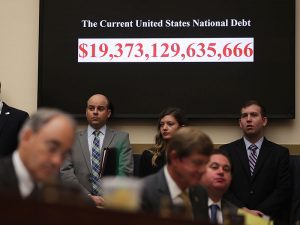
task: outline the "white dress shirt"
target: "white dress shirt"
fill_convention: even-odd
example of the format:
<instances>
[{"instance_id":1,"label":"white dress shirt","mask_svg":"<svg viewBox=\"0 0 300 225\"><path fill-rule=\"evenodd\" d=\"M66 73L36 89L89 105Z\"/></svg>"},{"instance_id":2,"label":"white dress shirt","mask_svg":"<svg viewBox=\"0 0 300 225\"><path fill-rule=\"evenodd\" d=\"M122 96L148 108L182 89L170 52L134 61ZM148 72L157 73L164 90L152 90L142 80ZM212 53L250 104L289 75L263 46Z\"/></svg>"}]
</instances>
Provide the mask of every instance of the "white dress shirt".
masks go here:
<instances>
[{"instance_id":1,"label":"white dress shirt","mask_svg":"<svg viewBox=\"0 0 300 225\"><path fill-rule=\"evenodd\" d=\"M28 171L24 165L21 159L18 151L15 151L13 154L12 159L13 165L17 176L19 189L20 191L21 197L24 198L28 197L30 195L34 188L34 183Z\"/></svg>"},{"instance_id":2,"label":"white dress shirt","mask_svg":"<svg viewBox=\"0 0 300 225\"><path fill-rule=\"evenodd\" d=\"M0 116L2 111L3 105L3 103L0 99Z\"/></svg>"},{"instance_id":3,"label":"white dress shirt","mask_svg":"<svg viewBox=\"0 0 300 225\"><path fill-rule=\"evenodd\" d=\"M164 174L166 178L167 184L170 192L171 198L172 201L174 205L183 205L183 201L180 195L182 192L182 191L178 186L171 176L167 168L167 165L165 165L164 168ZM184 190L187 191L188 193L188 190Z\"/></svg>"}]
</instances>

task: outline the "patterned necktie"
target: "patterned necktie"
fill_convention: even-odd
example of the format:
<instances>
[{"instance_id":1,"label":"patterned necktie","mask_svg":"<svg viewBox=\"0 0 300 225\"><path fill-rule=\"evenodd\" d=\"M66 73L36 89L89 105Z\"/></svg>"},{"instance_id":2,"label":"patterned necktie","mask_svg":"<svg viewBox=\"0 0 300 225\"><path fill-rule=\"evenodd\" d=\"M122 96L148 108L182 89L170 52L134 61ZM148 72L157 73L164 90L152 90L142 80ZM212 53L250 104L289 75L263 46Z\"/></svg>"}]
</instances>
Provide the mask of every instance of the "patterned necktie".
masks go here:
<instances>
[{"instance_id":1,"label":"patterned necktie","mask_svg":"<svg viewBox=\"0 0 300 225\"><path fill-rule=\"evenodd\" d=\"M211 223L216 224L218 223L217 218L217 211L219 210L219 206L215 204L212 204L210 207L211 212L210 221Z\"/></svg>"},{"instance_id":2,"label":"patterned necktie","mask_svg":"<svg viewBox=\"0 0 300 225\"><path fill-rule=\"evenodd\" d=\"M92 186L92 195L99 195L100 181L100 140L99 136L100 132L99 130L95 130L93 133L95 137L94 138L92 148L92 172L91 176Z\"/></svg>"},{"instance_id":3,"label":"patterned necktie","mask_svg":"<svg viewBox=\"0 0 300 225\"><path fill-rule=\"evenodd\" d=\"M256 150L259 148L254 144L251 144L248 148L251 152L249 156L249 161L251 176L253 175L254 170L257 159L257 154Z\"/></svg>"},{"instance_id":4,"label":"patterned necktie","mask_svg":"<svg viewBox=\"0 0 300 225\"><path fill-rule=\"evenodd\" d=\"M192 205L188 194L187 191L183 191L179 196L182 200L183 204L185 208L185 214L186 218L191 219L193 219L193 214Z\"/></svg>"}]
</instances>

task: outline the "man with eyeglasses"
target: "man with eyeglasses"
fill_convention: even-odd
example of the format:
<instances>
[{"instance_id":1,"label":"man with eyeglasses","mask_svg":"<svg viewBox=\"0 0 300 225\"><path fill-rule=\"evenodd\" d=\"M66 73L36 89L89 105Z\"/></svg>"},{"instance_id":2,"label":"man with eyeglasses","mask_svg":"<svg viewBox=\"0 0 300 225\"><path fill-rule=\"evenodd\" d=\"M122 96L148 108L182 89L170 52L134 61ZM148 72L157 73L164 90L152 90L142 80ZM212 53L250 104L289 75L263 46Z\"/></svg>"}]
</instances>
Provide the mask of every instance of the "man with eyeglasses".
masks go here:
<instances>
[{"instance_id":1,"label":"man with eyeglasses","mask_svg":"<svg viewBox=\"0 0 300 225\"><path fill-rule=\"evenodd\" d=\"M61 169L61 177L64 182L79 184L83 187L84 191L90 196L97 206L102 206L105 200L101 197L103 193L101 179L104 176L108 175L129 176L133 174L133 160L132 149L130 145L128 133L114 130L108 127L106 124L112 113L112 107L108 98L101 94L96 94L87 99L86 116L88 122L88 126L85 130L77 132L75 142L72 148L71 154L66 159Z\"/></svg>"}]
</instances>

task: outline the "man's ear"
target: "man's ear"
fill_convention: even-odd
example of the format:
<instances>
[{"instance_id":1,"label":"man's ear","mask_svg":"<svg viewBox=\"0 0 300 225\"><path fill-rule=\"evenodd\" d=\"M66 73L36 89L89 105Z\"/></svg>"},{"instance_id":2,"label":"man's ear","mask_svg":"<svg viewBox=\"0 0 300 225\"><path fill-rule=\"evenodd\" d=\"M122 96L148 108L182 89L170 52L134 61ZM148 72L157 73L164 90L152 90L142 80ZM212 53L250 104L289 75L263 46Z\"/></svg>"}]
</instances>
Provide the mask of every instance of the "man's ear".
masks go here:
<instances>
[{"instance_id":1,"label":"man's ear","mask_svg":"<svg viewBox=\"0 0 300 225\"><path fill-rule=\"evenodd\" d=\"M108 118L110 118L111 114L111 109L108 109L109 113L108 114Z\"/></svg>"},{"instance_id":2,"label":"man's ear","mask_svg":"<svg viewBox=\"0 0 300 225\"><path fill-rule=\"evenodd\" d=\"M171 150L170 152L169 150L168 156L171 163L176 163L179 159L179 158L175 150Z\"/></svg>"},{"instance_id":3,"label":"man's ear","mask_svg":"<svg viewBox=\"0 0 300 225\"><path fill-rule=\"evenodd\" d=\"M24 129L20 135L20 141L26 141L24 142L29 141L33 134L33 131L30 129L25 129L25 131Z\"/></svg>"},{"instance_id":4,"label":"man's ear","mask_svg":"<svg viewBox=\"0 0 300 225\"><path fill-rule=\"evenodd\" d=\"M242 128L241 121L241 119L238 120L239 126L241 128Z\"/></svg>"},{"instance_id":5,"label":"man's ear","mask_svg":"<svg viewBox=\"0 0 300 225\"><path fill-rule=\"evenodd\" d=\"M263 123L264 128L266 126L268 122L268 118L266 117L262 117Z\"/></svg>"}]
</instances>

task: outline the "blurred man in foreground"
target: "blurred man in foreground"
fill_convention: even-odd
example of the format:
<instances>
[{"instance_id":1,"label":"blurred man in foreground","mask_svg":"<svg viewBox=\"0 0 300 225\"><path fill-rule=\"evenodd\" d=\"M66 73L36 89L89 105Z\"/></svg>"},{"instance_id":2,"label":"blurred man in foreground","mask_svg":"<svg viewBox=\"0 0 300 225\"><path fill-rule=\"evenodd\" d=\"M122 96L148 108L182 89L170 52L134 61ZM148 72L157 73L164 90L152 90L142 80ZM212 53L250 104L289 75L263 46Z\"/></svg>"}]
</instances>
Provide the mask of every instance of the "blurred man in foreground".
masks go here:
<instances>
[{"instance_id":1,"label":"blurred man in foreground","mask_svg":"<svg viewBox=\"0 0 300 225\"><path fill-rule=\"evenodd\" d=\"M19 144L17 150L11 155L5 158L0 159L0 193L6 197L18 199L33 199L50 202L61 201L67 200L60 195L66 189L56 184L56 179L61 165L66 155L73 143L75 128L75 124L72 118L66 114L60 111L51 109L41 109L28 120L25 123L19 134Z\"/></svg>"},{"instance_id":2,"label":"blurred man in foreground","mask_svg":"<svg viewBox=\"0 0 300 225\"><path fill-rule=\"evenodd\" d=\"M142 210L153 213L160 213L163 215L166 211L170 211L170 214L174 214L180 205L185 208L185 216L190 219L197 219L199 213L197 209L197 206L202 200L195 196L194 193L193 186L197 185L202 176L205 171L206 164L213 149L213 145L209 137L201 131L194 128L189 128L183 127L174 134L167 148L167 165L165 166L157 173L144 178L144 189L142 193Z\"/></svg>"}]
</instances>

